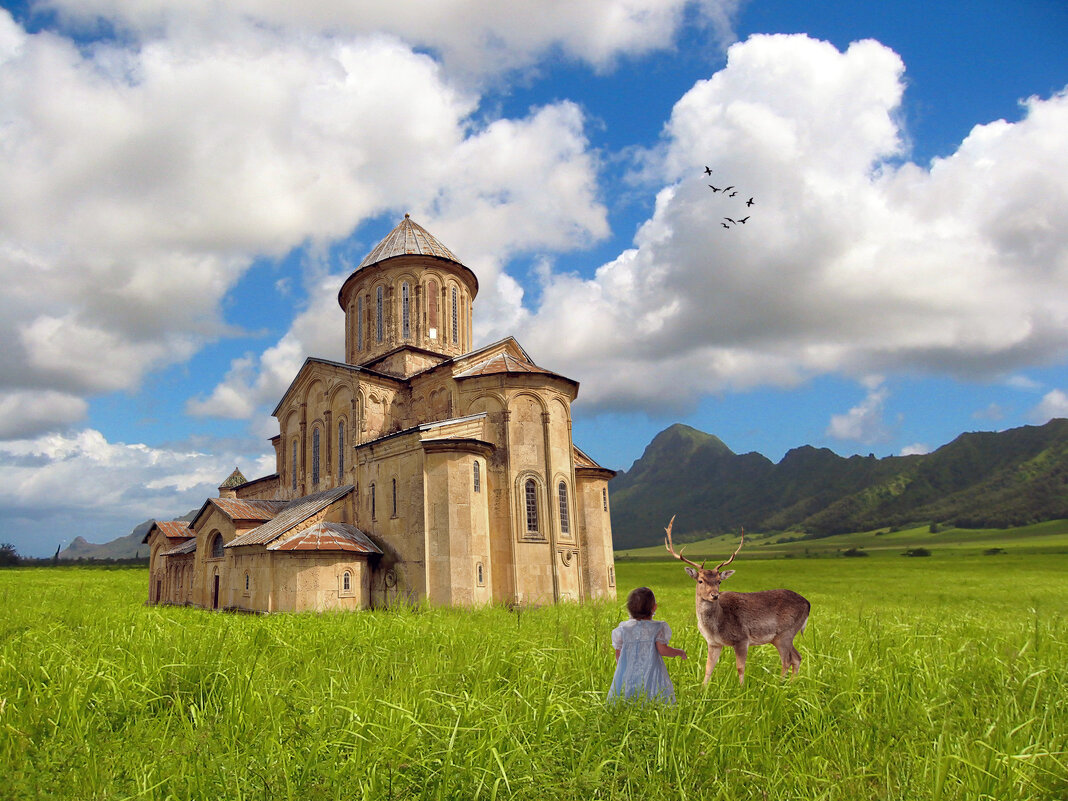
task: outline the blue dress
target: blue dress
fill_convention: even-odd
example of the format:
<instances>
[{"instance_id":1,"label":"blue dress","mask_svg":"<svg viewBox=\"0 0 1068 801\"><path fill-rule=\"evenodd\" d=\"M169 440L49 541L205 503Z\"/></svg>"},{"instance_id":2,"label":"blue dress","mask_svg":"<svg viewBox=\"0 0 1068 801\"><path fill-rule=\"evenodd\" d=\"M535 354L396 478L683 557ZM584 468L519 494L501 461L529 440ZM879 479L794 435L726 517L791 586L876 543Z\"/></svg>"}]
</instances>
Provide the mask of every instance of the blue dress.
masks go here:
<instances>
[{"instance_id":1,"label":"blue dress","mask_svg":"<svg viewBox=\"0 0 1068 801\"><path fill-rule=\"evenodd\" d=\"M633 699L650 699L675 703L674 689L663 660L656 647L657 642L669 643L671 635L670 627L663 621L630 619L620 624L611 634L613 647L620 651L613 680L608 693L608 700L612 701L620 698Z\"/></svg>"}]
</instances>

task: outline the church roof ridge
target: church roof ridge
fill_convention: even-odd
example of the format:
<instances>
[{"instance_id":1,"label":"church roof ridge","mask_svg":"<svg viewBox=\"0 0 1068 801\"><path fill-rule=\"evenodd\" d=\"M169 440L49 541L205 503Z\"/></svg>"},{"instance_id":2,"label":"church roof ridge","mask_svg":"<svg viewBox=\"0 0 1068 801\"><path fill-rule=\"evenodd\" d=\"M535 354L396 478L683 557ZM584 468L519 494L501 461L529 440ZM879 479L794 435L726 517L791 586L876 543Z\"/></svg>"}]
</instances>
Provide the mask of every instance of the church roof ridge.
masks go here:
<instances>
[{"instance_id":1,"label":"church roof ridge","mask_svg":"<svg viewBox=\"0 0 1068 801\"><path fill-rule=\"evenodd\" d=\"M343 485L288 501L277 515L262 525L236 538L225 545L226 548L257 544L266 545L355 489L353 484Z\"/></svg>"},{"instance_id":2,"label":"church roof ridge","mask_svg":"<svg viewBox=\"0 0 1068 801\"><path fill-rule=\"evenodd\" d=\"M461 264L463 263L434 236L421 226L411 220L409 214L405 214L404 219L366 255L356 269L358 271L367 267L397 256L410 255L427 255Z\"/></svg>"}]
</instances>

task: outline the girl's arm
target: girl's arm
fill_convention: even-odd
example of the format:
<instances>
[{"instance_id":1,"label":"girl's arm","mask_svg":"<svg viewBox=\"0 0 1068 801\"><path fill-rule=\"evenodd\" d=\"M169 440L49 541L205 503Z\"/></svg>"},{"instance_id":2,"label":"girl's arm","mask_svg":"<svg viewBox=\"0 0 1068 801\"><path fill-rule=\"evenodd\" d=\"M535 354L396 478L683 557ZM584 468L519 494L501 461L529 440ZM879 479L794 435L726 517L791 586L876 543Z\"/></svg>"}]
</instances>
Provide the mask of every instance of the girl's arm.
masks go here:
<instances>
[{"instance_id":1,"label":"girl's arm","mask_svg":"<svg viewBox=\"0 0 1068 801\"><path fill-rule=\"evenodd\" d=\"M614 649L616 662L618 663L619 658L620 654L620 649Z\"/></svg>"},{"instance_id":2,"label":"girl's arm","mask_svg":"<svg viewBox=\"0 0 1068 801\"><path fill-rule=\"evenodd\" d=\"M658 641L657 640L656 645L658 653L662 656L673 657L680 657L684 659L688 658L686 652L682 649L673 648L665 643ZM617 660L618 658L618 651L617 653Z\"/></svg>"}]
</instances>

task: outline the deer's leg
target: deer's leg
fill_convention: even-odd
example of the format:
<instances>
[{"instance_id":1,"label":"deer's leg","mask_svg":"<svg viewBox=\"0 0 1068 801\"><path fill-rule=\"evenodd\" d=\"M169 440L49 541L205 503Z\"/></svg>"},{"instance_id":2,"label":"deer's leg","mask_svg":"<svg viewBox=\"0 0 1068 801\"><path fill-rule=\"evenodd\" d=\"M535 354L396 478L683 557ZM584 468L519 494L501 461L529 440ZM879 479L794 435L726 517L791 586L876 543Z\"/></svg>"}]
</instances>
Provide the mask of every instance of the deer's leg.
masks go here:
<instances>
[{"instance_id":1,"label":"deer's leg","mask_svg":"<svg viewBox=\"0 0 1068 801\"><path fill-rule=\"evenodd\" d=\"M736 661L736 665L739 683L744 684L744 674L748 647L747 643L739 643L734 646Z\"/></svg>"},{"instance_id":2,"label":"deer's leg","mask_svg":"<svg viewBox=\"0 0 1068 801\"><path fill-rule=\"evenodd\" d=\"M781 677L785 677L788 674L793 663L793 648L792 643L788 640L783 639L781 640L773 640L773 643L779 653L781 665Z\"/></svg>"},{"instance_id":3,"label":"deer's leg","mask_svg":"<svg viewBox=\"0 0 1068 801\"><path fill-rule=\"evenodd\" d=\"M800 675L801 656L798 650L791 644L791 648L792 652L791 657L791 662L794 669L794 675Z\"/></svg>"},{"instance_id":4,"label":"deer's leg","mask_svg":"<svg viewBox=\"0 0 1068 801\"><path fill-rule=\"evenodd\" d=\"M713 646L710 642L708 646L706 666L703 684L707 685L710 679L713 670L719 659L722 648L722 646Z\"/></svg>"}]
</instances>

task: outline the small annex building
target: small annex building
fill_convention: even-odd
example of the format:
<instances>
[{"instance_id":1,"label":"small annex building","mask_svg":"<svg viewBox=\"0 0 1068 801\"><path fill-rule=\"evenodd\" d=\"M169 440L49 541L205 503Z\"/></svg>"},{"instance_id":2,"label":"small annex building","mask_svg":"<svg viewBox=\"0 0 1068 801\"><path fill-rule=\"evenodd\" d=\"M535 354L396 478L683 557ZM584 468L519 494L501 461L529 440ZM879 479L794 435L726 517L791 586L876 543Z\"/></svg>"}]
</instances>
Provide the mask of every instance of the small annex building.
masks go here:
<instances>
[{"instance_id":1,"label":"small annex building","mask_svg":"<svg viewBox=\"0 0 1068 801\"><path fill-rule=\"evenodd\" d=\"M249 481L236 469L189 521L156 521L144 537L150 548L149 602L256 611L354 609L426 601L441 605L534 604L616 597L607 482L615 473L598 465L571 442L571 409L579 383L538 366L512 337L472 351L472 305L479 286L475 274L407 214L346 279L337 297L345 315L345 363L308 357L273 412L280 429L273 439L276 473Z\"/></svg>"}]
</instances>

